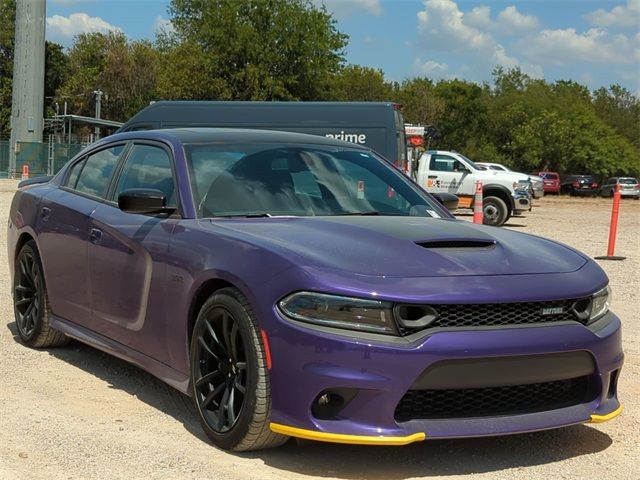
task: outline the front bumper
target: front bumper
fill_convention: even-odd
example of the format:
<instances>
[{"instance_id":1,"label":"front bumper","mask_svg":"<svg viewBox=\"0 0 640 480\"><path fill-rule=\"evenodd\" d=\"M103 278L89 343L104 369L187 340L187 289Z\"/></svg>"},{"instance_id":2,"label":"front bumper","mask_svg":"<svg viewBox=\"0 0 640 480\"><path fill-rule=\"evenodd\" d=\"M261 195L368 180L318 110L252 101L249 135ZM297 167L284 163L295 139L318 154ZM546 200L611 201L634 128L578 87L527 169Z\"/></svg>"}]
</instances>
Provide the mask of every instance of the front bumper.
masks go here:
<instances>
[{"instance_id":1,"label":"front bumper","mask_svg":"<svg viewBox=\"0 0 640 480\"><path fill-rule=\"evenodd\" d=\"M636 190L620 190L620 193L621 197L630 197L639 198L640 196L640 191Z\"/></svg>"},{"instance_id":2,"label":"front bumper","mask_svg":"<svg viewBox=\"0 0 640 480\"><path fill-rule=\"evenodd\" d=\"M278 318L279 329L270 336L273 365L271 373L272 411L272 431L309 439L343 443L380 444L400 445L428 438L448 438L486 436L536 431L587 422L606 421L620 413L621 406L617 398L617 377L623 363L619 318L610 313L589 328L572 322L553 325L465 330L443 330L426 335L418 334L402 339L396 338L383 342L317 330ZM593 359L593 371L588 375L592 395L579 403L546 410L503 415L468 416L455 418L396 420L394 413L398 404L429 366L452 360L511 358L557 354L581 351ZM345 391L356 392L332 418L318 418L313 409L320 395L327 391Z\"/></svg>"},{"instance_id":3,"label":"front bumper","mask_svg":"<svg viewBox=\"0 0 640 480\"><path fill-rule=\"evenodd\" d=\"M522 213L527 211L531 211L532 205L531 196L527 193L522 193L516 192L513 196L513 211L516 216Z\"/></svg>"}]
</instances>

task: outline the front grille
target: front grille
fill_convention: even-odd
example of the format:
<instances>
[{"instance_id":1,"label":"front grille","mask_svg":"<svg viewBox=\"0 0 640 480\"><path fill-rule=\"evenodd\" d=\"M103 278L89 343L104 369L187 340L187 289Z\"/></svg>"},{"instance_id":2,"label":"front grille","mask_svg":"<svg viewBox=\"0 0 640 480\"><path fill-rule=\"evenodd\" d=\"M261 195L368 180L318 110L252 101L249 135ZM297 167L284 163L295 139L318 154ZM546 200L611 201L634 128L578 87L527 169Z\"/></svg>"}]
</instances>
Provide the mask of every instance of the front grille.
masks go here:
<instances>
[{"instance_id":1,"label":"front grille","mask_svg":"<svg viewBox=\"0 0 640 480\"><path fill-rule=\"evenodd\" d=\"M419 390L409 390L403 397L397 406L395 412L396 421L403 422L415 419L433 419L483 417L520 414L546 411L579 404L589 400L589 376L570 379L522 385L463 389Z\"/></svg>"},{"instance_id":2,"label":"front grille","mask_svg":"<svg viewBox=\"0 0 640 480\"><path fill-rule=\"evenodd\" d=\"M453 328L536 324L579 320L574 312L577 306L580 311L583 307L582 303L575 300L554 301L518 303L484 304L431 304L427 306L412 305L403 310L396 310L396 312L407 312L410 318L403 318L400 314L398 319L402 333L406 334L426 328ZM416 320L421 314L421 309L433 309L438 314L436 319L421 328L415 328Z\"/></svg>"}]
</instances>

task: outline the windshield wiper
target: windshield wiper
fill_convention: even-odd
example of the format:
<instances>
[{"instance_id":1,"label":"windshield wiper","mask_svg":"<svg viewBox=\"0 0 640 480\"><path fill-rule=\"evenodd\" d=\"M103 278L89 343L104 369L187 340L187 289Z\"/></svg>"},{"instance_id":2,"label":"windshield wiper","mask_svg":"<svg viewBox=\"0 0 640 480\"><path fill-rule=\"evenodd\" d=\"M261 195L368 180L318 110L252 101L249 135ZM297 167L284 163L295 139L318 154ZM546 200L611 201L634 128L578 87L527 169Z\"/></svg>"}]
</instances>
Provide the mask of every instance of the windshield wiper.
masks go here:
<instances>
[{"instance_id":1,"label":"windshield wiper","mask_svg":"<svg viewBox=\"0 0 640 480\"><path fill-rule=\"evenodd\" d=\"M214 215L213 218L268 218L272 217L272 215L268 213L254 213L252 214L242 214L220 215Z\"/></svg>"},{"instance_id":2,"label":"windshield wiper","mask_svg":"<svg viewBox=\"0 0 640 480\"><path fill-rule=\"evenodd\" d=\"M339 216L351 216L349 215L358 216L368 216L387 215L391 215L389 214L381 213L381 212L371 210L373 211L353 212L347 212L337 213L334 215Z\"/></svg>"}]
</instances>

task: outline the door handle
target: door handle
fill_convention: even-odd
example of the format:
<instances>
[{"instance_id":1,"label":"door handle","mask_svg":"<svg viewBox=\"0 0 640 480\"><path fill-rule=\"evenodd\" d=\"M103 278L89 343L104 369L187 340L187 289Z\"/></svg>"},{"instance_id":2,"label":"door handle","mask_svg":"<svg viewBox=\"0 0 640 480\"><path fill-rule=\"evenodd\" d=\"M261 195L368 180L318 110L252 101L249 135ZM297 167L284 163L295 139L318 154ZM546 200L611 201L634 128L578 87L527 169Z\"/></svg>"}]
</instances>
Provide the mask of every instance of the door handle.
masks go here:
<instances>
[{"instance_id":1,"label":"door handle","mask_svg":"<svg viewBox=\"0 0 640 480\"><path fill-rule=\"evenodd\" d=\"M43 221L47 222L51 213L51 209L47 207L42 207L40 212L40 216Z\"/></svg>"},{"instance_id":2,"label":"door handle","mask_svg":"<svg viewBox=\"0 0 640 480\"><path fill-rule=\"evenodd\" d=\"M89 239L90 242L94 244L99 244L101 243L102 235L102 231L98 229L91 229Z\"/></svg>"},{"instance_id":3,"label":"door handle","mask_svg":"<svg viewBox=\"0 0 640 480\"><path fill-rule=\"evenodd\" d=\"M431 179L436 179L437 177L437 175L429 175L428 178Z\"/></svg>"}]
</instances>

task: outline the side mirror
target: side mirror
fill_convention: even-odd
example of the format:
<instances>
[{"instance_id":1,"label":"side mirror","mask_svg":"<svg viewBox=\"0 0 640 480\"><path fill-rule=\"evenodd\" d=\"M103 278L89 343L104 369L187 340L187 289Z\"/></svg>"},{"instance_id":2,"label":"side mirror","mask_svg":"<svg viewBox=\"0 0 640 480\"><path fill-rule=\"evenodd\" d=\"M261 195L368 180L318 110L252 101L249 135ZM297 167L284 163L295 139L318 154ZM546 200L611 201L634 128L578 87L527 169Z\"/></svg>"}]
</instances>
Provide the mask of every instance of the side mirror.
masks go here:
<instances>
[{"instance_id":1,"label":"side mirror","mask_svg":"<svg viewBox=\"0 0 640 480\"><path fill-rule=\"evenodd\" d=\"M175 209L166 207L166 197L162 191L155 189L130 189L124 191L118 195L118 206L123 212L130 213L144 214L161 213L172 213Z\"/></svg>"},{"instance_id":2,"label":"side mirror","mask_svg":"<svg viewBox=\"0 0 640 480\"><path fill-rule=\"evenodd\" d=\"M463 163L456 160L454 163L454 171L464 173L469 173L470 171Z\"/></svg>"},{"instance_id":3,"label":"side mirror","mask_svg":"<svg viewBox=\"0 0 640 480\"><path fill-rule=\"evenodd\" d=\"M447 210L451 212L455 211L458 207L459 201L458 197L456 195L449 193L444 192L440 193L432 193L432 196L438 200Z\"/></svg>"}]
</instances>

